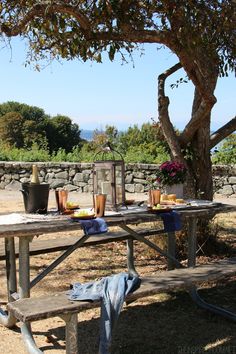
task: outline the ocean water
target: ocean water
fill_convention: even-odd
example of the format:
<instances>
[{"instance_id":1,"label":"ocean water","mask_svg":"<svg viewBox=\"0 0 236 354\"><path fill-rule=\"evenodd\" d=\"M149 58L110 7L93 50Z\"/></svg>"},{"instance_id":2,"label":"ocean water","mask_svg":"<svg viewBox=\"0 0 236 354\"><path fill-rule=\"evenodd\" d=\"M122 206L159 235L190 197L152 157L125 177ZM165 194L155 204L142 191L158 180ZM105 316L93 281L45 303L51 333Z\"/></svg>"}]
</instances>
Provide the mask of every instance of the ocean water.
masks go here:
<instances>
[{"instance_id":1,"label":"ocean water","mask_svg":"<svg viewBox=\"0 0 236 354\"><path fill-rule=\"evenodd\" d=\"M92 140L94 131L92 130L83 130L82 128L80 136L82 137L80 138L87 140L87 141L91 141Z\"/></svg>"}]
</instances>

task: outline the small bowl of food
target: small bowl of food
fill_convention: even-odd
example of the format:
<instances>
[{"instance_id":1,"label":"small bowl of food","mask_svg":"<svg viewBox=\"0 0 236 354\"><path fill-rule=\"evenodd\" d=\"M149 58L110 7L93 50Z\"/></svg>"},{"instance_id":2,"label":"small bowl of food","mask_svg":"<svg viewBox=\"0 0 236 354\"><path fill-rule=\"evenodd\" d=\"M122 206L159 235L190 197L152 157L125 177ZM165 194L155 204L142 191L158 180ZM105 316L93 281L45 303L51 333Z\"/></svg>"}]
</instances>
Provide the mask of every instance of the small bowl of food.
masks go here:
<instances>
[{"instance_id":1,"label":"small bowl of food","mask_svg":"<svg viewBox=\"0 0 236 354\"><path fill-rule=\"evenodd\" d=\"M95 215L94 210L88 209L80 209L75 211L74 212L71 216L70 216L72 220L85 220L94 219L95 217Z\"/></svg>"},{"instance_id":2,"label":"small bowl of food","mask_svg":"<svg viewBox=\"0 0 236 354\"><path fill-rule=\"evenodd\" d=\"M74 210L79 208L79 204L74 202L68 201L66 204L66 210Z\"/></svg>"}]
</instances>

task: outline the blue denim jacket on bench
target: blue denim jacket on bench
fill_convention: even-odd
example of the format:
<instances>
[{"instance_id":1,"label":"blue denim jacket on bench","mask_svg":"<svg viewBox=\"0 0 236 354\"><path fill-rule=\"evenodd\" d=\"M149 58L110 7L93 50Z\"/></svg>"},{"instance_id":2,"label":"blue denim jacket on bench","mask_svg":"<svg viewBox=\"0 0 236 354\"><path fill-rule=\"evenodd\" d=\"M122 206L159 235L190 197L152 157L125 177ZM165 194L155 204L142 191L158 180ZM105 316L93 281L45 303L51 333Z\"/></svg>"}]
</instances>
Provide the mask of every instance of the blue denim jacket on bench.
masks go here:
<instances>
[{"instance_id":1,"label":"blue denim jacket on bench","mask_svg":"<svg viewBox=\"0 0 236 354\"><path fill-rule=\"evenodd\" d=\"M141 280L140 278L132 276L126 273L120 273L112 276L105 277L98 281L83 284L79 283L75 283L69 293L70 300L85 300L89 301L101 300L101 308L100 331L99 354L110 354L110 349L112 336L112 332L116 324L126 296L140 287Z\"/></svg>"}]
</instances>

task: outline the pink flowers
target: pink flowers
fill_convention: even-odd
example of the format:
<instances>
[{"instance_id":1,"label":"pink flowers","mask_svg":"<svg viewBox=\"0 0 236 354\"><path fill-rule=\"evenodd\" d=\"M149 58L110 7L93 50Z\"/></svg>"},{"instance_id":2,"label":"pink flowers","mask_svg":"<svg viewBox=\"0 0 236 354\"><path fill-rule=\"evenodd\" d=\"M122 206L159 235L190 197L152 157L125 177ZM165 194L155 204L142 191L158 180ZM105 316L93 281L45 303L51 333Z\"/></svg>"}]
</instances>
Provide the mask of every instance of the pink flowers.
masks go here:
<instances>
[{"instance_id":1,"label":"pink flowers","mask_svg":"<svg viewBox=\"0 0 236 354\"><path fill-rule=\"evenodd\" d=\"M176 161L166 161L160 166L157 178L159 182L163 185L170 185L182 183L185 181L186 177L186 169L183 163Z\"/></svg>"}]
</instances>

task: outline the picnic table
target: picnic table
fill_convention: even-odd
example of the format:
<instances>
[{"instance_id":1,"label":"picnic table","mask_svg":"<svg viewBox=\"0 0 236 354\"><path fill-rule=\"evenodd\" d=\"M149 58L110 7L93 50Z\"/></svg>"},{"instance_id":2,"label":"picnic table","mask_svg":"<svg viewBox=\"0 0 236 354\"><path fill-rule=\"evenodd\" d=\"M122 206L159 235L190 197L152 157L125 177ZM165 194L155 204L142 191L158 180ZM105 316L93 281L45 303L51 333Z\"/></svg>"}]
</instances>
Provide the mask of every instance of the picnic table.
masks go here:
<instances>
[{"instance_id":1,"label":"picnic table","mask_svg":"<svg viewBox=\"0 0 236 354\"><path fill-rule=\"evenodd\" d=\"M120 230L97 235L82 235L34 279L30 280L30 257L29 246L34 237L39 235L43 236L49 233L55 233L72 231L81 229L80 223L71 221L70 216L64 216L49 212L47 215L23 215L23 218L16 223L6 224L0 222L0 238L4 238L5 242L6 264L6 276L8 296L8 313L0 308L0 323L5 326L10 328L14 326L16 322L16 317L17 310L14 309L14 301L30 297L30 289L39 282L60 263L69 256L72 252L80 247L124 240L127 242L127 264L128 272L132 274L137 274L135 267L133 241L136 240L145 244L165 256L168 261L168 268L170 271L177 267L178 278L185 270L181 263L176 259L175 252L175 231L167 232L168 240L168 248L167 252L161 249L147 237L151 235L157 235L165 232L164 229L153 230L147 225L158 220L162 220L160 212L152 213L148 212L144 206L137 208L132 208L108 215L105 215L104 218L109 228L114 226ZM199 203L176 209L182 218L186 221L188 232L188 257L187 268L194 268L196 264L196 253L197 241L196 236L197 220L203 218L212 217L218 213L225 213L231 211L236 211L236 207L231 205L219 203ZM191 284L190 294L194 300L202 307L236 321L236 316L225 310L204 302L197 293L197 289L193 286L194 280ZM32 335L29 323L27 321L20 327L29 353L42 353L36 346ZM19 270L18 285L17 282L15 256L15 238L19 239ZM225 273L217 271L221 277L228 274L232 274L236 271L235 263L231 262L225 269ZM67 353L75 353L77 344L73 342L67 343ZM73 325L69 325L67 331L68 337L72 337L75 330L75 319L73 316ZM141 290L136 293L142 295L154 291L151 287L152 281L148 282L149 291L143 289L143 294ZM138 230L134 226L145 224L145 228ZM168 289L168 282L170 279L165 283L165 289ZM163 281L169 277L163 275ZM195 278L195 283L199 283L199 279Z\"/></svg>"}]
</instances>

